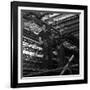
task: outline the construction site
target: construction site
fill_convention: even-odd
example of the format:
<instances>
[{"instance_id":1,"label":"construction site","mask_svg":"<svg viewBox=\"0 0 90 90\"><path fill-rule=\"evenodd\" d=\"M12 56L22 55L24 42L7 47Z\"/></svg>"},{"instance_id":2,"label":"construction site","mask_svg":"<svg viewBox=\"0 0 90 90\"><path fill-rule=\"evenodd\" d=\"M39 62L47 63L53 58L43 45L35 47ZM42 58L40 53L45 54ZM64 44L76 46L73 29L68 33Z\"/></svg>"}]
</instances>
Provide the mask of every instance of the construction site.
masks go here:
<instances>
[{"instance_id":1,"label":"construction site","mask_svg":"<svg viewBox=\"0 0 90 90\"><path fill-rule=\"evenodd\" d=\"M22 52L22 61L21 59L22 65L22 77L43 76L68 75L74 75L79 74L79 15L81 14L77 13L62 12L44 11L37 11L27 10L23 10L21 11L21 15L22 39L22 46L21 44Z\"/></svg>"}]
</instances>

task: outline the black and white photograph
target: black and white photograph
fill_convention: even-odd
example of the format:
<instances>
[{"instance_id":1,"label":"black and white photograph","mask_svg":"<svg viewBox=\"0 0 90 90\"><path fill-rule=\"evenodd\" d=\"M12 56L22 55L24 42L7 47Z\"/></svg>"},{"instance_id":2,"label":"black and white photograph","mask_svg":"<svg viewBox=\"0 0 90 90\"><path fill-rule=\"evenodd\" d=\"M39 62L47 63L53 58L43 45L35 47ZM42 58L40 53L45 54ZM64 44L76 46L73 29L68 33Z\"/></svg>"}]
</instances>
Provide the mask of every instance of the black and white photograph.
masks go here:
<instances>
[{"instance_id":1,"label":"black and white photograph","mask_svg":"<svg viewBox=\"0 0 90 90\"><path fill-rule=\"evenodd\" d=\"M26 3L26 8L25 6L23 7L24 4L19 2L19 4L16 1L15 5L18 6L18 8L14 10L18 12L16 13L15 12L11 11L15 14L16 14L17 19L17 20L13 25L16 23L17 35L17 47L16 51L18 55L17 54L17 59L16 64L18 65L14 65L17 69L17 82L21 84L23 83L25 84L29 83L52 82L57 82L55 81L61 82L70 81L70 80L74 82L75 80L80 81L76 83L82 83L86 76L85 73L86 71L85 66L86 68L84 53L86 52L84 48L85 48L86 45L84 44L86 39L85 32L85 19L86 15L82 5L79 9L76 9L80 6L77 6L77 8L67 8L68 6L67 4L65 9L62 4L61 7L62 8L54 8L53 5L49 5L43 4L39 7L39 4L34 3L32 4L31 2L31 7L27 6L30 5ZM11 26L14 28L16 26ZM14 59L13 63L13 65L15 61ZM13 22L14 22L15 18L13 17L14 18ZM55 5L57 6L59 7L59 5ZM14 4L13 7L14 9ZM15 35L14 38L15 40ZM28 86L30 85L25 85Z\"/></svg>"},{"instance_id":2,"label":"black and white photograph","mask_svg":"<svg viewBox=\"0 0 90 90\"><path fill-rule=\"evenodd\" d=\"M22 24L21 28L22 26L22 77L38 76L57 75L70 75L79 74L79 32L80 14L78 13L57 12L42 11L21 10L22 20L21 22Z\"/></svg>"}]
</instances>

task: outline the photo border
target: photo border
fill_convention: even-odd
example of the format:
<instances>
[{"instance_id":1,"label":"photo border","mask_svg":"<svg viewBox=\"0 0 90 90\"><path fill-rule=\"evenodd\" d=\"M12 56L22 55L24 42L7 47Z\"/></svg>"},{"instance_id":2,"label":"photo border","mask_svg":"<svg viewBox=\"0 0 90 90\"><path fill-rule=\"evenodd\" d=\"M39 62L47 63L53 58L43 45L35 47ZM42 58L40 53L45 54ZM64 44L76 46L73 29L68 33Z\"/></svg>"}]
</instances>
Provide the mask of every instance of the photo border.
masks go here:
<instances>
[{"instance_id":1,"label":"photo border","mask_svg":"<svg viewBox=\"0 0 90 90\"><path fill-rule=\"evenodd\" d=\"M40 86L46 86L55 85L59 85L74 84L87 83L87 75L88 77L87 72L87 6L75 5L58 4L40 3L26 2L20 2L14 1L12 2L11 3L11 86L12 88L21 87L25 87ZM46 8L67 9L72 9L83 10L84 12L84 79L82 80L76 80L60 81L55 81L43 82L27 83L18 83L18 8L19 6L28 7L33 7Z\"/></svg>"}]
</instances>

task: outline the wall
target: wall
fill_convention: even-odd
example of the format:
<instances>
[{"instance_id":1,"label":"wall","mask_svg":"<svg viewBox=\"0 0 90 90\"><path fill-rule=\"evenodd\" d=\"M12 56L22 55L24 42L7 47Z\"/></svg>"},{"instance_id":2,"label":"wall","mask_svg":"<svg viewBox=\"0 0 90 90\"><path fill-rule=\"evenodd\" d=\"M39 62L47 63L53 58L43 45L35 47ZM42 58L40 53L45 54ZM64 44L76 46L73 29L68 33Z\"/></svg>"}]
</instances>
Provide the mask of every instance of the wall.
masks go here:
<instances>
[{"instance_id":1,"label":"wall","mask_svg":"<svg viewBox=\"0 0 90 90\"><path fill-rule=\"evenodd\" d=\"M10 87L10 83L9 85L10 81L10 1L12 0L1 0L0 5L0 90L8 90L12 89ZM61 86L53 86L41 87L27 88L29 90L29 89L34 90L43 90L41 89L45 90L49 89L56 90L54 89L60 90L58 89L64 90L68 89L70 90L74 89L72 90L78 90L76 89L83 90L89 90L90 86L90 83L86 84L80 85L69 85L63 86L65 85ZM84 5L88 5L90 10L89 0L45 0L47 1L43 0L31 0L29 1L37 2L41 2L54 3L69 4L73 4ZM90 46L90 40L88 43L88 47L89 45ZM89 73L88 77L90 75L90 71L89 69ZM90 47L88 49L88 53L90 49ZM26 1L24 0L18 0L21 1ZM88 34L90 34L90 32L89 30L88 33ZM90 68L90 64L89 67L87 68ZM90 61L88 62L89 64L90 62ZM88 20L89 22L89 17ZM90 60L90 55L89 58ZM89 80L90 82L90 77ZM23 90L25 89L24 87ZM26 0L28 1L30 0ZM89 36L90 39L90 35ZM89 13L90 15L90 12Z\"/></svg>"}]
</instances>

